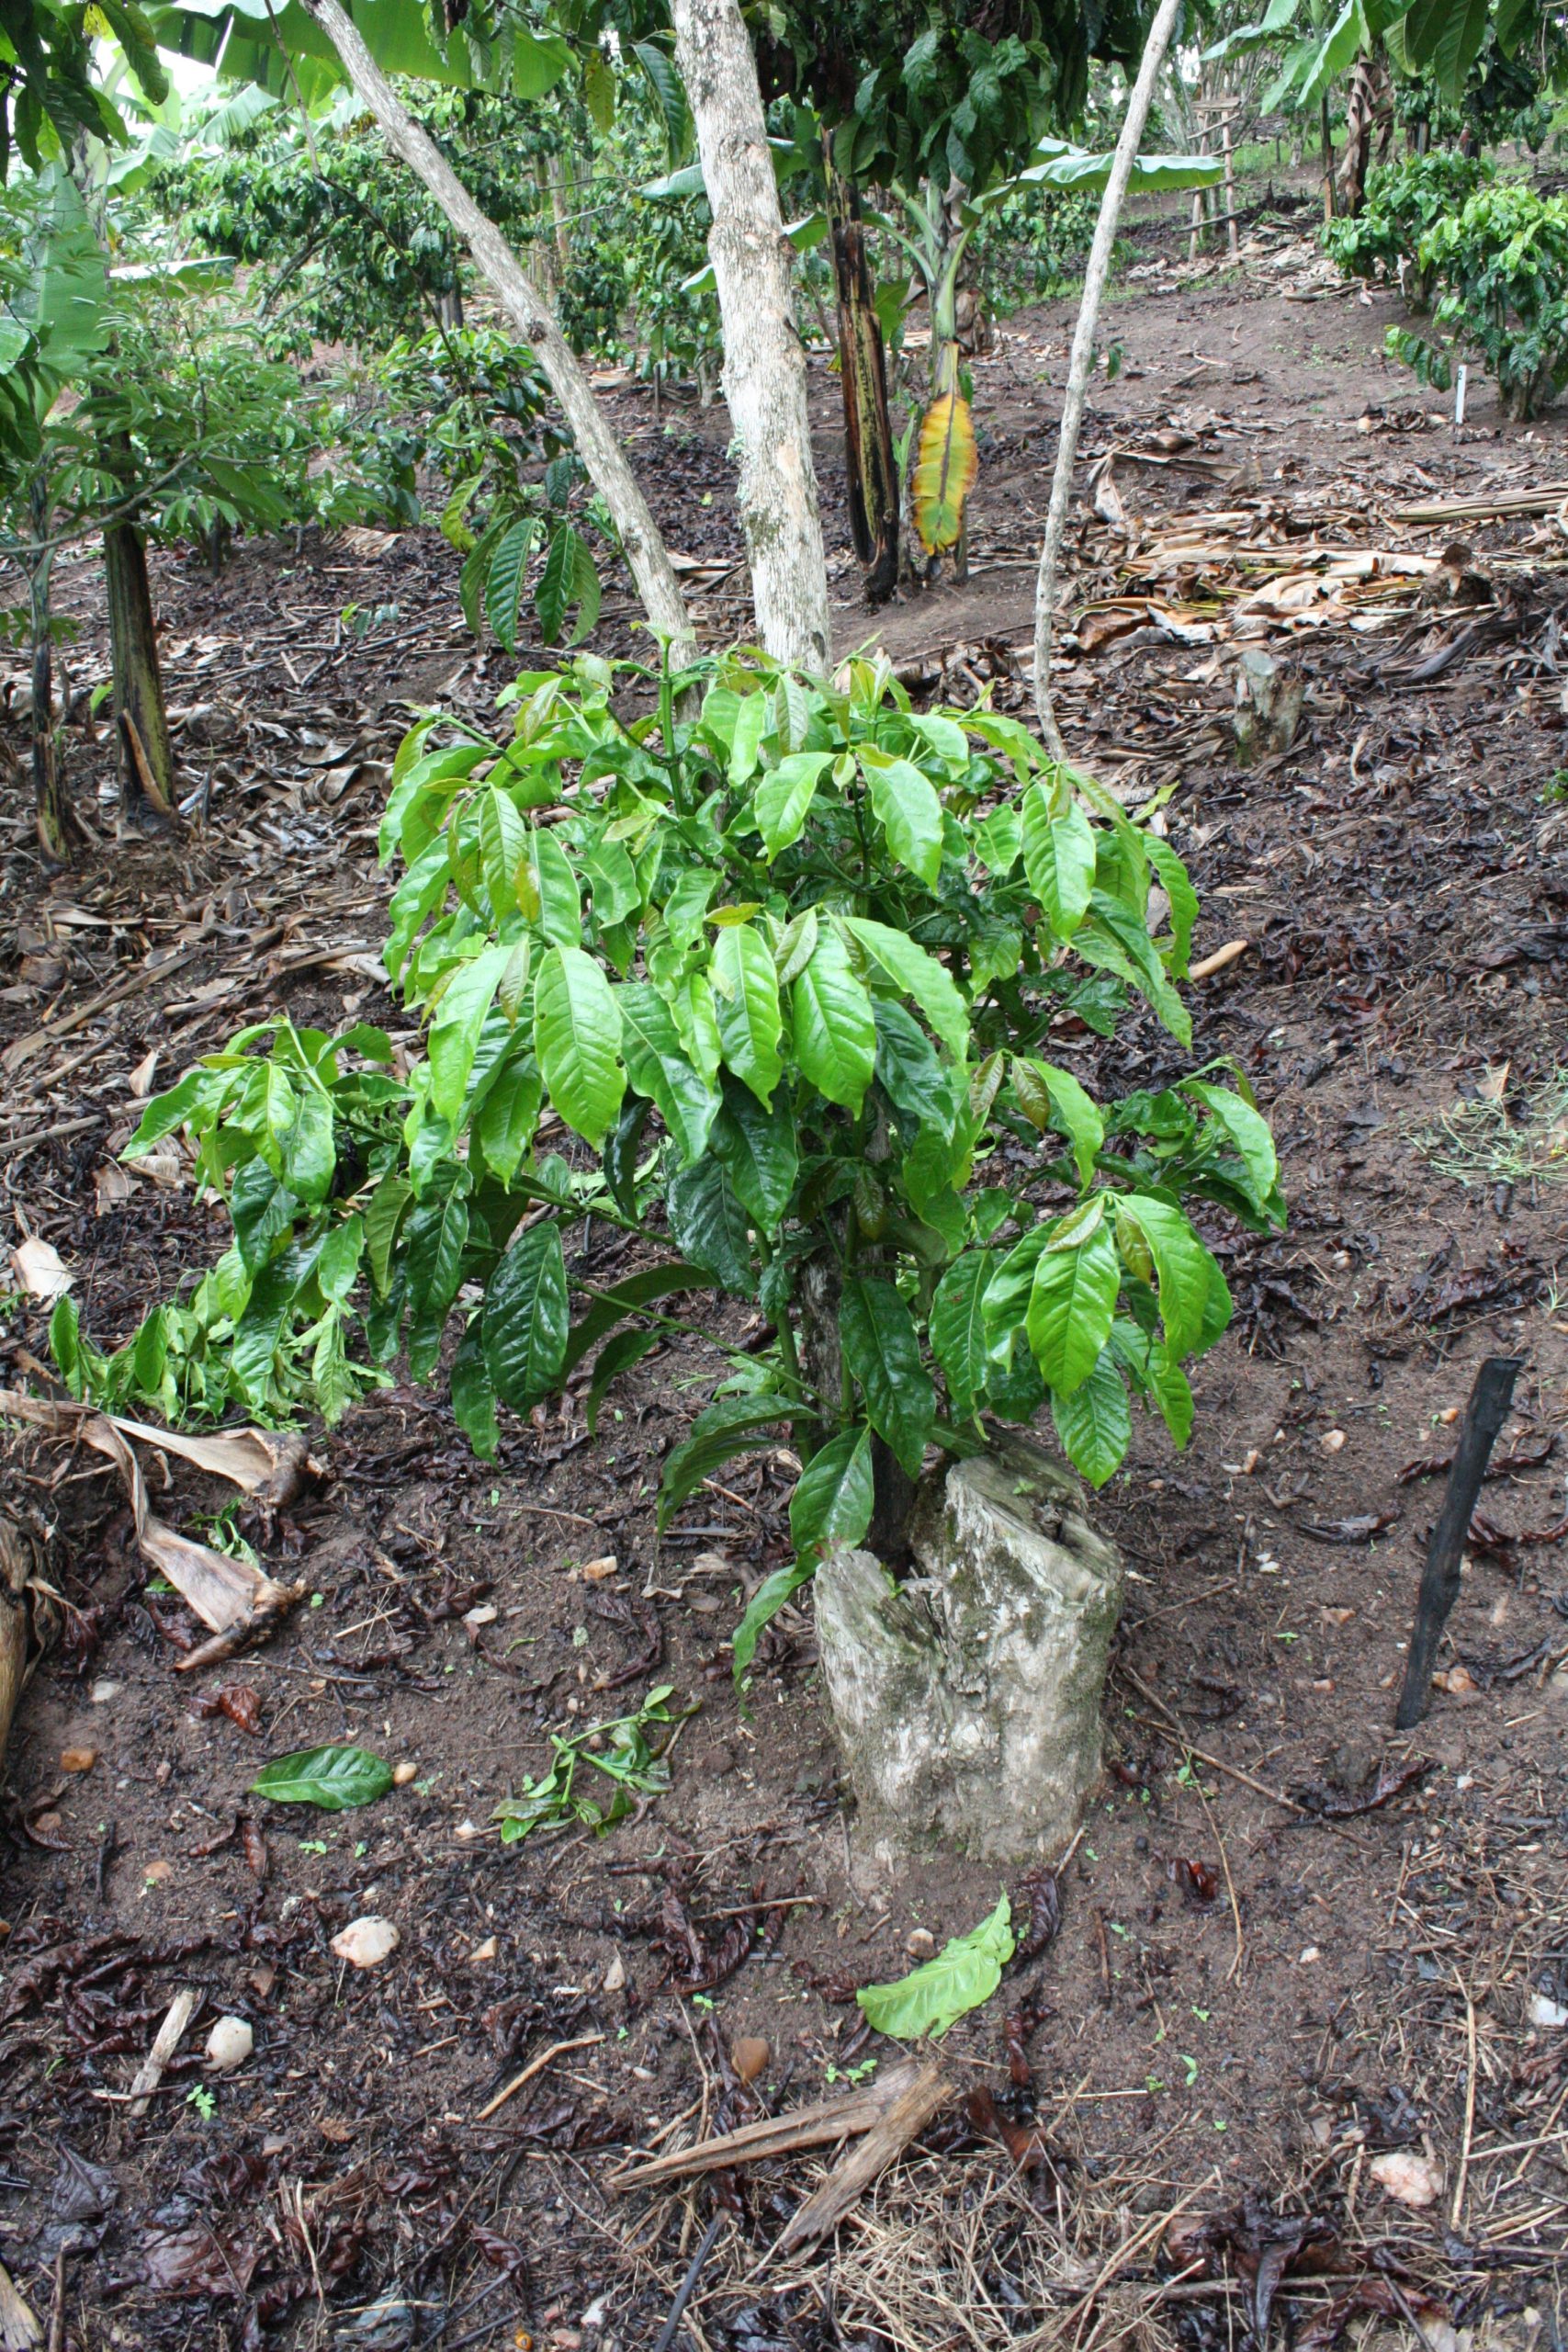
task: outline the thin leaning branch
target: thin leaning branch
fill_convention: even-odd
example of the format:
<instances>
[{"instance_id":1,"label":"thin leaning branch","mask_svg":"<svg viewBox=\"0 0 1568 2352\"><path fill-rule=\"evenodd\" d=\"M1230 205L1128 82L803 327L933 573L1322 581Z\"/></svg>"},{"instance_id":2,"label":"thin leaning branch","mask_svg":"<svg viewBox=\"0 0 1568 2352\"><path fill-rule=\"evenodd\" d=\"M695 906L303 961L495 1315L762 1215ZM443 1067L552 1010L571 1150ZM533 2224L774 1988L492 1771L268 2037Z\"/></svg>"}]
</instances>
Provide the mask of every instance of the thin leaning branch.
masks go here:
<instances>
[{"instance_id":1,"label":"thin leaning branch","mask_svg":"<svg viewBox=\"0 0 1568 2352\"><path fill-rule=\"evenodd\" d=\"M1132 89L1091 244L1070 356L1055 474L1036 589L1034 700L1043 735L1054 759L1066 757L1051 703L1049 679L1057 566L1070 498L1073 474L1100 307L1123 201L1148 116L1156 85L1180 8L1180 0L1160 0Z\"/></svg>"},{"instance_id":2,"label":"thin leaning branch","mask_svg":"<svg viewBox=\"0 0 1568 2352\"><path fill-rule=\"evenodd\" d=\"M552 310L530 280L507 240L472 198L428 133L409 114L339 0L303 0L309 14L329 37L359 99L377 120L389 147L428 189L534 352L570 426L591 478L608 508L649 619L679 666L695 658L696 649L690 616L660 533L637 483Z\"/></svg>"}]
</instances>

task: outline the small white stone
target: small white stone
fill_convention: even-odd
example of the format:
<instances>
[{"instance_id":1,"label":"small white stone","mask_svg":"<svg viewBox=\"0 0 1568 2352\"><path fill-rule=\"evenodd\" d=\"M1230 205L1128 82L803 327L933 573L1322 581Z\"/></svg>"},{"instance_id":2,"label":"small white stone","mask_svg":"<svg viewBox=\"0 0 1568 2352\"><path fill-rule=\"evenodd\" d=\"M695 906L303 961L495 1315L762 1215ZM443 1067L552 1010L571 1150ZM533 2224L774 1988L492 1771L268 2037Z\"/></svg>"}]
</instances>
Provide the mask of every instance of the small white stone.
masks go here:
<instances>
[{"instance_id":1,"label":"small white stone","mask_svg":"<svg viewBox=\"0 0 1568 2352\"><path fill-rule=\"evenodd\" d=\"M1568 2007L1538 1992L1530 1997L1528 2012L1531 2025L1551 2029L1568 2026Z\"/></svg>"},{"instance_id":2,"label":"small white stone","mask_svg":"<svg viewBox=\"0 0 1568 2352\"><path fill-rule=\"evenodd\" d=\"M231 2015L220 2018L214 2025L206 2043L207 2059L213 2069L220 2073L228 2073L245 2064L254 2051L254 2035L252 2026L243 2018Z\"/></svg>"},{"instance_id":3,"label":"small white stone","mask_svg":"<svg viewBox=\"0 0 1568 2352\"><path fill-rule=\"evenodd\" d=\"M117 1697L124 1687L120 1682L107 1679L99 1679L92 1684L88 1694L92 1704L106 1704Z\"/></svg>"},{"instance_id":4,"label":"small white stone","mask_svg":"<svg viewBox=\"0 0 1568 2352\"><path fill-rule=\"evenodd\" d=\"M602 1990L606 1993L614 1993L623 1989L626 1981L626 1974L622 1955L617 1951L612 1957L602 1982Z\"/></svg>"},{"instance_id":5,"label":"small white stone","mask_svg":"<svg viewBox=\"0 0 1568 2352\"><path fill-rule=\"evenodd\" d=\"M380 1966L400 1942L400 1932L393 1923L383 1917L369 1916L353 1921L331 1940L331 1949L339 1957L357 1969L366 1970Z\"/></svg>"}]
</instances>

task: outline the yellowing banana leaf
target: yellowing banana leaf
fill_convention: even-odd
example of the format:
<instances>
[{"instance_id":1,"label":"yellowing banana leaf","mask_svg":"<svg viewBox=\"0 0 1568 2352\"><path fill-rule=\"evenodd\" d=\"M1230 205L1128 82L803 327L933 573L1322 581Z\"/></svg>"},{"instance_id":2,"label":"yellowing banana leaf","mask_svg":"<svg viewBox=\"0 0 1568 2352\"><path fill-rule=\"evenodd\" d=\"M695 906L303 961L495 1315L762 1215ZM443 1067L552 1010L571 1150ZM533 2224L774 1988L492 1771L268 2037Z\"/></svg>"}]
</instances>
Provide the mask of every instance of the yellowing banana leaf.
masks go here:
<instances>
[{"instance_id":1,"label":"yellowing banana leaf","mask_svg":"<svg viewBox=\"0 0 1568 2352\"><path fill-rule=\"evenodd\" d=\"M978 474L978 458L969 403L957 392L946 392L933 401L921 424L913 483L914 517L919 537L929 553L953 546L960 537L964 503Z\"/></svg>"}]
</instances>

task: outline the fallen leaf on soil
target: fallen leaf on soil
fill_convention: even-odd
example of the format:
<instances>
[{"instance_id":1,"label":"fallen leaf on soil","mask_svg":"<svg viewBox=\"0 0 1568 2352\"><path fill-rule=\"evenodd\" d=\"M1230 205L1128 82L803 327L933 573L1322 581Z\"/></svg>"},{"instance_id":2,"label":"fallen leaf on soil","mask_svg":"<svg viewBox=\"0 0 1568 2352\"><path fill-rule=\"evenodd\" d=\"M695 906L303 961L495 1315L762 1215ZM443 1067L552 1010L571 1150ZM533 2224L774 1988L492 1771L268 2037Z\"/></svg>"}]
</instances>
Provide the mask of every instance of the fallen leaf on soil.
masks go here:
<instances>
[{"instance_id":1,"label":"fallen leaf on soil","mask_svg":"<svg viewBox=\"0 0 1568 2352\"><path fill-rule=\"evenodd\" d=\"M182 2230L159 2233L144 2242L145 2284L162 2293L240 2298L246 2294L259 2257L259 2248L224 2240L205 2222Z\"/></svg>"},{"instance_id":2,"label":"fallen leaf on soil","mask_svg":"<svg viewBox=\"0 0 1568 2352\"><path fill-rule=\"evenodd\" d=\"M1370 2159L1368 2169L1391 2198L1418 2210L1432 2205L1441 2193L1443 2179L1440 2169L1426 2157L1404 2149L1381 2154Z\"/></svg>"},{"instance_id":3,"label":"fallen leaf on soil","mask_svg":"<svg viewBox=\"0 0 1568 2352\"><path fill-rule=\"evenodd\" d=\"M1326 1818L1352 1818L1380 1806L1436 1769L1431 1758L1414 1758L1398 1765L1384 1764L1370 1791L1344 1792L1311 1783L1291 1789L1291 1795L1304 1810Z\"/></svg>"},{"instance_id":4,"label":"fallen leaf on soil","mask_svg":"<svg viewBox=\"0 0 1568 2352\"><path fill-rule=\"evenodd\" d=\"M1022 1967L1039 1956L1058 1932L1062 1917L1059 1884L1055 1876L1048 1868L1039 1867L1025 1872L1018 1886L1019 1905L1027 1905L1028 1923L1018 1937L1014 1965Z\"/></svg>"},{"instance_id":5,"label":"fallen leaf on soil","mask_svg":"<svg viewBox=\"0 0 1568 2352\"><path fill-rule=\"evenodd\" d=\"M249 1792L280 1804L306 1804L333 1813L357 1808L380 1799L393 1784L392 1770L374 1753L351 1746L330 1745L277 1758L261 1769Z\"/></svg>"},{"instance_id":6,"label":"fallen leaf on soil","mask_svg":"<svg viewBox=\"0 0 1568 2352\"><path fill-rule=\"evenodd\" d=\"M260 1695L252 1686L225 1685L215 1693L201 1695L195 1702L195 1713L204 1717L225 1716L250 1736L260 1736L263 1729L260 1710Z\"/></svg>"},{"instance_id":7,"label":"fallen leaf on soil","mask_svg":"<svg viewBox=\"0 0 1568 2352\"><path fill-rule=\"evenodd\" d=\"M1015 1947L1010 1927L1010 1904L1004 1894L993 1914L966 1934L950 1940L939 1955L896 1982L862 1987L856 1996L859 2007L873 2029L897 2040L941 2039L958 2018L983 2005L998 1989L1003 1966L1012 1958Z\"/></svg>"},{"instance_id":8,"label":"fallen leaf on soil","mask_svg":"<svg viewBox=\"0 0 1568 2352\"><path fill-rule=\"evenodd\" d=\"M1038 2124L1027 2125L1010 2120L1000 2113L989 2090L982 2086L969 2092L964 2105L969 2121L976 2132L1004 2145L1018 2169L1026 2170L1050 2162L1050 2153Z\"/></svg>"},{"instance_id":9,"label":"fallen leaf on soil","mask_svg":"<svg viewBox=\"0 0 1568 2352\"><path fill-rule=\"evenodd\" d=\"M1189 1898L1199 1904L1207 1904L1217 1900L1220 1890L1220 1881L1217 1873L1209 1866L1200 1861L1178 1859L1168 1865L1170 1878Z\"/></svg>"},{"instance_id":10,"label":"fallen leaf on soil","mask_svg":"<svg viewBox=\"0 0 1568 2352\"><path fill-rule=\"evenodd\" d=\"M26 1295L48 1304L71 1289L74 1279L51 1244L39 1238L29 1236L11 1251L11 1265L19 1288Z\"/></svg>"},{"instance_id":11,"label":"fallen leaf on soil","mask_svg":"<svg viewBox=\"0 0 1568 2352\"><path fill-rule=\"evenodd\" d=\"M382 1917L369 1916L352 1922L331 1939L331 1949L339 1957L356 1969L368 1970L381 1965L400 1942L400 1932L393 1923Z\"/></svg>"},{"instance_id":12,"label":"fallen leaf on soil","mask_svg":"<svg viewBox=\"0 0 1568 2352\"><path fill-rule=\"evenodd\" d=\"M1301 1532L1319 1542L1337 1544L1357 1544L1371 1542L1374 1537L1397 1522L1400 1513L1364 1514L1329 1521L1297 1521Z\"/></svg>"},{"instance_id":13,"label":"fallen leaf on soil","mask_svg":"<svg viewBox=\"0 0 1568 2352\"><path fill-rule=\"evenodd\" d=\"M101 1217L134 1193L135 1185L129 1172L114 1161L100 1168L95 1175L95 1213Z\"/></svg>"},{"instance_id":14,"label":"fallen leaf on soil","mask_svg":"<svg viewBox=\"0 0 1568 2352\"><path fill-rule=\"evenodd\" d=\"M252 2054L254 2048L254 2032L247 2020L232 2016L224 2016L216 2021L206 2042L206 2055L210 2065L219 2073L227 2073L243 2064Z\"/></svg>"},{"instance_id":15,"label":"fallen leaf on soil","mask_svg":"<svg viewBox=\"0 0 1568 2352\"><path fill-rule=\"evenodd\" d=\"M730 2063L739 2081L748 2085L756 2080L767 2066L771 2053L768 2042L759 2037L742 2036L736 2039L730 2048Z\"/></svg>"},{"instance_id":16,"label":"fallen leaf on soil","mask_svg":"<svg viewBox=\"0 0 1568 2352\"><path fill-rule=\"evenodd\" d=\"M0 1390L0 1415L33 1423L59 1435L76 1437L115 1463L130 1497L139 1549L156 1571L166 1578L219 1640L199 1645L177 1661L176 1670L186 1671L255 1634L265 1632L304 1595L304 1585L282 1586L247 1562L218 1552L165 1526L151 1510L139 1461L128 1440L133 1434L259 1493L281 1475L286 1461L303 1462L303 1441L278 1439L258 1430L233 1430L216 1438L193 1439L95 1411L64 1400L38 1398L15 1390Z\"/></svg>"}]
</instances>

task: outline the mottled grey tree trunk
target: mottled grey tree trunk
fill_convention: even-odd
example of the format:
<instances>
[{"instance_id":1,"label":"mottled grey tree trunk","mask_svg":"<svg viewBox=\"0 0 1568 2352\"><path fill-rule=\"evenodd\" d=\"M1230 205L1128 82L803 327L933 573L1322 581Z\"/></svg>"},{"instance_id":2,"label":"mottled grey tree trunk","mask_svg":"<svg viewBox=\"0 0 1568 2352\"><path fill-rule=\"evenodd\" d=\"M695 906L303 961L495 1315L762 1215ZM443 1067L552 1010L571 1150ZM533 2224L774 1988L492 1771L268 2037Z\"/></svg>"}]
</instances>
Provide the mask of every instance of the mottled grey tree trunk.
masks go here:
<instances>
[{"instance_id":1,"label":"mottled grey tree trunk","mask_svg":"<svg viewBox=\"0 0 1568 2352\"><path fill-rule=\"evenodd\" d=\"M819 673L827 667L830 639L825 560L809 433L805 353L795 325L791 288L793 254L785 238L754 60L738 0L672 0L677 61L694 118L712 221L709 241L723 326L723 385L739 454L739 496L759 633L765 650L795 667Z\"/></svg>"}]
</instances>

